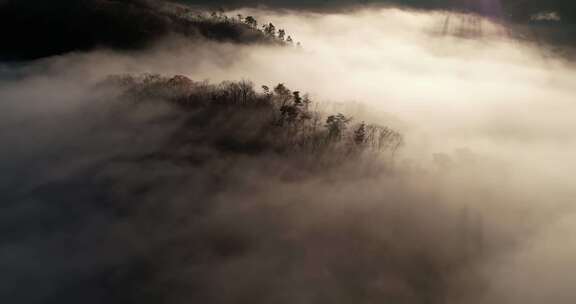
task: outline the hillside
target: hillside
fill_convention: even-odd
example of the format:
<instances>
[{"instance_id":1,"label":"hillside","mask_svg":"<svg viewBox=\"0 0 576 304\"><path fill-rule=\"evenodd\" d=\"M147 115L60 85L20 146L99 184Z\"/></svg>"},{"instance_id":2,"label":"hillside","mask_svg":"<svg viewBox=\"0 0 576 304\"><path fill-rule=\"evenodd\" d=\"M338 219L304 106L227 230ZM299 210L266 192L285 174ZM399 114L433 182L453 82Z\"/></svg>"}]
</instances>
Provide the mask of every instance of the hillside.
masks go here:
<instances>
[{"instance_id":1,"label":"hillside","mask_svg":"<svg viewBox=\"0 0 576 304\"><path fill-rule=\"evenodd\" d=\"M194 11L188 7L162 1L128 0L66 0L54 2L50 1L29 1L9 0L0 3L0 35L3 40L3 45L0 49L0 61L18 61L34 59L76 51L85 51L97 48L110 48L120 50L134 50L144 48L161 39L170 36L182 36L195 41L205 39L238 43L285 43L258 29L256 24L237 17L228 17L219 12Z\"/></svg>"}]
</instances>

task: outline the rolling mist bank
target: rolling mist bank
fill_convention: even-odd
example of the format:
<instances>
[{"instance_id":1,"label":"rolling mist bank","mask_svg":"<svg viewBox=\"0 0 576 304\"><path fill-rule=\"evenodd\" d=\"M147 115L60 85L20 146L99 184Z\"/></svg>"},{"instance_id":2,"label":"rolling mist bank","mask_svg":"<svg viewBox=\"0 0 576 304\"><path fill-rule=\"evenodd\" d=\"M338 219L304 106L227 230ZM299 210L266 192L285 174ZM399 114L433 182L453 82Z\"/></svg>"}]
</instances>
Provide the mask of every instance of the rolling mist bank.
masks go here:
<instances>
[{"instance_id":1,"label":"rolling mist bank","mask_svg":"<svg viewBox=\"0 0 576 304\"><path fill-rule=\"evenodd\" d=\"M305 47L299 48L270 44L212 40L192 41L179 34L166 35L148 48L120 52L109 49L82 50L32 61L0 65L0 202L0 274L0 301L8 303L416 303L517 304L550 302L575 303L572 285L576 272L572 262L576 247L571 235L576 225L574 175L576 69L571 62L557 57L544 45L519 39L499 24L454 14L448 23L446 12L416 12L387 8L334 13L248 9L225 13L231 16L242 14L290 31ZM353 150L362 121L402 134L402 146L375 151ZM320 145L312 150L302 149L301 138ZM334 123L342 128L337 144L332 141ZM335 120L339 112L354 120L341 125ZM305 111L296 101L301 96L310 102ZM294 121L277 123L284 113Z\"/></svg>"}]
</instances>

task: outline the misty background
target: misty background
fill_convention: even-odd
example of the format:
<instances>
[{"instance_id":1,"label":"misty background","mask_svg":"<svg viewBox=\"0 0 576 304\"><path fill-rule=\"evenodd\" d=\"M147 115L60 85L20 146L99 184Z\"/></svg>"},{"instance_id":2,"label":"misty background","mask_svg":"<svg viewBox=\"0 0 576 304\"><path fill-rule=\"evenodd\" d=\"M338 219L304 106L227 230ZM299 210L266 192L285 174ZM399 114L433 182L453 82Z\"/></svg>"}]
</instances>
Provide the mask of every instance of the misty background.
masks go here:
<instances>
[{"instance_id":1,"label":"misty background","mask_svg":"<svg viewBox=\"0 0 576 304\"><path fill-rule=\"evenodd\" d=\"M210 303L367 303L391 301L406 303L574 303L571 286L576 270L571 262L576 247L570 235L574 227L573 176L575 69L564 49L541 40L527 39L492 19L444 11L416 11L390 7L340 11L242 8L224 12L232 17L241 14L284 28L304 46L300 48L202 38L192 39L176 31L163 32L144 47L117 48L113 45L91 46L72 52L30 61L5 62L0 67L0 184L2 240L0 244L0 299L9 303L188 303L198 301ZM184 115L161 103L130 104L117 87L101 85L107 75L142 74L183 75L198 81L251 80L257 87L279 83L310 94L322 112L343 112L359 121L373 121L401 131L406 142L396 156L347 163L332 170L308 171L296 156L217 154L195 145L187 152L210 156L193 165L166 160L135 161L165 144L172 131L180 128Z\"/></svg>"}]
</instances>

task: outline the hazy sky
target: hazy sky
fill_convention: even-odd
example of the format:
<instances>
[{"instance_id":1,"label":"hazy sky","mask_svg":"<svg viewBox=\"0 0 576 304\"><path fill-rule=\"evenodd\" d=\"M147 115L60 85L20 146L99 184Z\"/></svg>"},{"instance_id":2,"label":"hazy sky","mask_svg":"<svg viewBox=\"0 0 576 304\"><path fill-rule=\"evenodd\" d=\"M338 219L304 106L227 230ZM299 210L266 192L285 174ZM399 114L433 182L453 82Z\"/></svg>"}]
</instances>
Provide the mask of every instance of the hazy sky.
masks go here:
<instances>
[{"instance_id":1,"label":"hazy sky","mask_svg":"<svg viewBox=\"0 0 576 304\"><path fill-rule=\"evenodd\" d=\"M218 0L214 1L194 0L179 0L183 2L198 5L203 5L216 6L220 5L229 6L267 6L271 7L313 9L320 10L331 10L353 6L364 5L398 5L412 8L431 9L451 9L464 10L476 12L486 16L527 21L530 15L545 11L550 11L557 12L562 16L574 22L574 11L576 7L573 1L565 0L553 0L549 1L529 0L468 0L464 1L444 0L297 0L293 1L285 0L266 0L262 1L254 0Z\"/></svg>"}]
</instances>

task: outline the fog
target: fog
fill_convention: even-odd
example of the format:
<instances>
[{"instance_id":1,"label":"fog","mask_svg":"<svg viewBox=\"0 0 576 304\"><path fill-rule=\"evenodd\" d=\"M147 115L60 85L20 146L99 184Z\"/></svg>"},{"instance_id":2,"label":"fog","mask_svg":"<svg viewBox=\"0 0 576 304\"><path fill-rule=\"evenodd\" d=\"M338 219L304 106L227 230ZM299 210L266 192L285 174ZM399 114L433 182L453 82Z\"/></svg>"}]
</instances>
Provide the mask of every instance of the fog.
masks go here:
<instances>
[{"instance_id":1,"label":"fog","mask_svg":"<svg viewBox=\"0 0 576 304\"><path fill-rule=\"evenodd\" d=\"M487 20L470 21L470 17L446 14L372 8L332 14L255 10L239 11L262 22L270 20L304 45L300 48L190 41L169 36L150 50L123 53L107 50L71 54L0 68L0 134L3 193L8 205L2 217L12 235L0 251L12 280L1 278L4 292L23 303L39 303L77 285L67 280L128 262L148 251L166 250L149 258L160 271L152 281L128 275L118 288L134 289L133 298L154 302L160 289L165 303L182 303L201 298L210 303L229 303L237 299L280 303L313 302L347 303L397 299L403 303L490 303L573 303L576 299L570 283L576 279L573 258L576 246L571 235L576 218L572 204L575 193L572 177L576 164L571 152L576 148L575 120L576 68L539 43L515 39L508 29ZM94 85L110 74L147 72L184 75L196 80L218 81L248 79L259 85L285 84L290 88L310 93L324 112L344 112L360 120L373 121L402 131L406 143L384 175L372 178L364 177L363 166L341 169L350 176L335 178L328 173L300 182L284 182L272 168L290 167L273 159L231 161L226 159L192 170L173 164L115 167L106 160L148 150L161 143L164 127L148 127L148 121L173 114L159 106L121 114L122 123L108 117L124 106L115 104L115 90ZM92 173L118 183L112 195L119 201L136 201L150 207L137 216L119 220L90 203L78 208L79 202L96 200L91 187L82 194L52 191L48 200L38 187L72 179L87 180ZM427 276L413 269L411 255L423 255L428 263L446 263L462 255L474 256L444 276L442 285L410 286L411 276ZM249 238L249 245L240 245L241 258L230 259L189 258L180 252L195 251L222 230L225 238ZM178 216L197 212L188 199L211 206L198 223ZM143 197L123 192L123 186L159 183ZM219 192L207 194L214 169L227 172ZM44 237L34 233L64 218L68 226ZM369 294L346 293L355 284L371 285ZM40 292L26 295L21 286L43 286ZM154 201L164 201L166 209L156 218ZM74 259L66 260L68 241L74 246ZM186 242L157 249L173 238ZM101 295L98 288L89 287L88 293ZM144 221L156 221L149 232ZM88 222L79 224L68 218L76 217ZM68 295L62 299L82 299L80 295ZM68 227L81 227L75 234L67 231ZM84 187L67 181L64 187ZM111 299L95 297L93 303Z\"/></svg>"}]
</instances>

